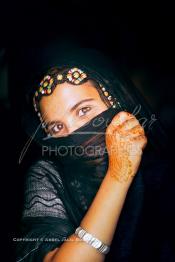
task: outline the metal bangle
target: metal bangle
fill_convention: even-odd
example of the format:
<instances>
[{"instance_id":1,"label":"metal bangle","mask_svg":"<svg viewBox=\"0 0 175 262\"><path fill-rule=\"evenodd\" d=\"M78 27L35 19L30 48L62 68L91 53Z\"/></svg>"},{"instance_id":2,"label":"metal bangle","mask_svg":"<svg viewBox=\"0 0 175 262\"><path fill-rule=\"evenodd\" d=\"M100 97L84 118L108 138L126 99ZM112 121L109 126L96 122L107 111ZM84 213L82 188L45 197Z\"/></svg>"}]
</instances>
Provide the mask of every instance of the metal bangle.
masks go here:
<instances>
[{"instance_id":1,"label":"metal bangle","mask_svg":"<svg viewBox=\"0 0 175 262\"><path fill-rule=\"evenodd\" d=\"M101 253L103 254L107 254L109 252L110 248L109 246L103 243L103 242L96 238L81 227L80 226L75 230L75 234L81 239L96 249Z\"/></svg>"}]
</instances>

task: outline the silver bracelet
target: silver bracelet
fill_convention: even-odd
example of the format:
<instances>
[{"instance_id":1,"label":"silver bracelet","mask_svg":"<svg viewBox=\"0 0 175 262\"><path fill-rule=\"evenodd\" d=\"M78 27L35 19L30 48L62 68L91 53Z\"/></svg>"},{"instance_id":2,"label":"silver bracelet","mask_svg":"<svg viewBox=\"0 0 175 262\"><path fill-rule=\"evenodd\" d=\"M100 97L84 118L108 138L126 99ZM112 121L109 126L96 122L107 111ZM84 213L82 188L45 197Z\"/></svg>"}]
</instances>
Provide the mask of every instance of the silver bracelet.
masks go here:
<instances>
[{"instance_id":1,"label":"silver bracelet","mask_svg":"<svg viewBox=\"0 0 175 262\"><path fill-rule=\"evenodd\" d=\"M76 230L75 233L78 237L93 247L97 249L100 253L107 254L109 252L110 248L110 247L101 242L100 240L96 238L92 235L83 229L83 228L79 226Z\"/></svg>"}]
</instances>

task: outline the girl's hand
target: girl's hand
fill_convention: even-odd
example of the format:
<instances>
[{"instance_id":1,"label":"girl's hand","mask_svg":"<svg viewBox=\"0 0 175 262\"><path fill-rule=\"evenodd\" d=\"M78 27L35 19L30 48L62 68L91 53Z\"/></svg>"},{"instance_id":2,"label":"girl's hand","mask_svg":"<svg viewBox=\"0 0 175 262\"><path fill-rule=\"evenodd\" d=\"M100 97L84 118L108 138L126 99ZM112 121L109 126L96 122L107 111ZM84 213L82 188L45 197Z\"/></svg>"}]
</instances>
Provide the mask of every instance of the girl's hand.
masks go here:
<instances>
[{"instance_id":1,"label":"girl's hand","mask_svg":"<svg viewBox=\"0 0 175 262\"><path fill-rule=\"evenodd\" d=\"M140 164L143 151L147 143L147 139L143 128L138 121L135 116L129 113L122 111L114 117L109 125L106 130L106 144L108 152L109 158L109 163L108 170L110 174L120 182L127 181L132 181L132 179L135 175L138 169Z\"/></svg>"}]
</instances>

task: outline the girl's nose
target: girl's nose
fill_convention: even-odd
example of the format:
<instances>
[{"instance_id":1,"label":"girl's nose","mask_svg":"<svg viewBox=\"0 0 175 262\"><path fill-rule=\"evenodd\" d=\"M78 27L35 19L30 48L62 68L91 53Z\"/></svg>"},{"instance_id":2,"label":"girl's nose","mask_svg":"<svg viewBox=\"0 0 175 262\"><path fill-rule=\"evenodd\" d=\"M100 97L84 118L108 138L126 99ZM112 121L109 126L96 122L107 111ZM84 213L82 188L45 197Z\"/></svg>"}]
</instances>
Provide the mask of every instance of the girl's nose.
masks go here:
<instances>
[{"instance_id":1,"label":"girl's nose","mask_svg":"<svg viewBox=\"0 0 175 262\"><path fill-rule=\"evenodd\" d=\"M81 126L80 123L78 123L71 117L67 119L66 124L66 129L68 130L66 130L68 134L70 134Z\"/></svg>"}]
</instances>

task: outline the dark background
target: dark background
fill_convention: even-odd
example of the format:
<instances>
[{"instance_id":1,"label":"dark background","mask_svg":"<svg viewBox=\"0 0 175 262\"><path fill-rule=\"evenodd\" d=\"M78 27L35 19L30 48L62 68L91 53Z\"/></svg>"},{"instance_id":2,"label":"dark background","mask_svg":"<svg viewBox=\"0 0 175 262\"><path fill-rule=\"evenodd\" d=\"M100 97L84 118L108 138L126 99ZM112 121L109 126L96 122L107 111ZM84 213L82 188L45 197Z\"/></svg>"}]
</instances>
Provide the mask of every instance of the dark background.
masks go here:
<instances>
[{"instance_id":1,"label":"dark background","mask_svg":"<svg viewBox=\"0 0 175 262\"><path fill-rule=\"evenodd\" d=\"M2 179L1 186L2 233L1 237L2 243L2 253L6 254L6 261L13 261L13 238L18 236L16 232L20 216L23 175L26 165L24 160L22 167L18 163L19 156L25 142L25 135L20 123L21 109L21 101L24 91L24 86L37 70L41 59L41 50L51 44L61 43L65 39L76 46L92 48L99 50L121 65L127 71L130 78L148 102L156 115L160 117L166 129L169 139L170 153L173 153L174 146L175 116L174 98L175 90L174 61L175 55L174 48L175 44L174 37L174 8L167 1L163 3L145 4L141 0L139 5L122 1L123 5L110 1L100 2L76 0L72 1L42 2L26 1L22 4L17 1L12 3L7 1L1 10L1 40L2 46L0 50L0 95L1 127L0 131L1 143L1 175ZM31 149L26 156L30 159Z\"/></svg>"}]
</instances>

